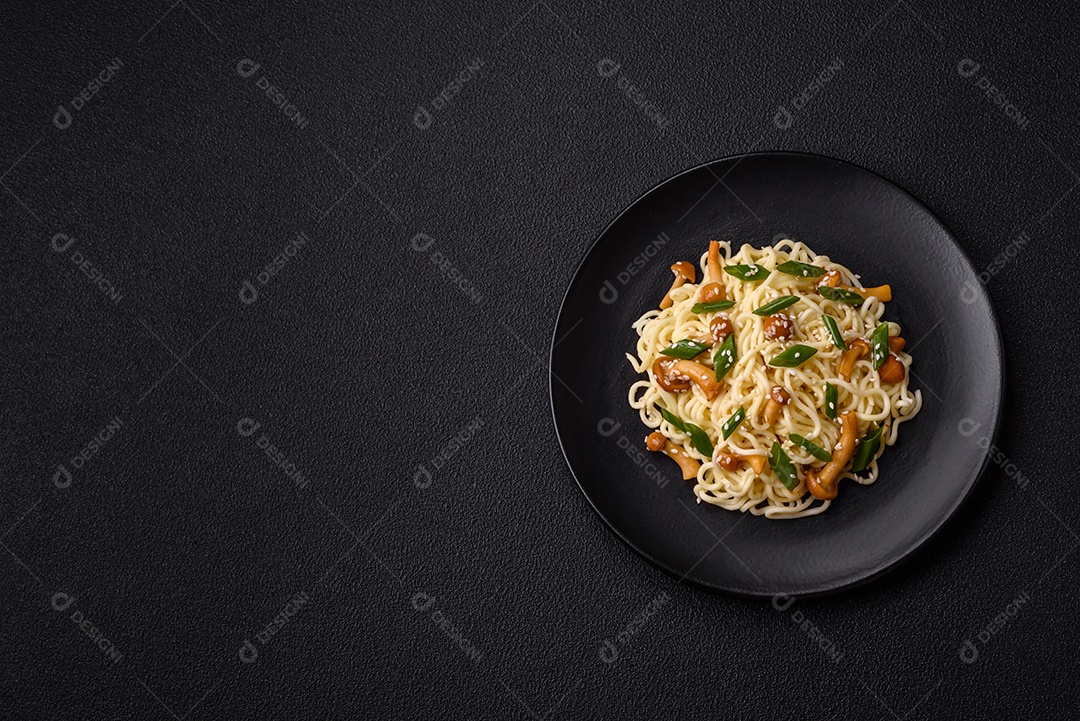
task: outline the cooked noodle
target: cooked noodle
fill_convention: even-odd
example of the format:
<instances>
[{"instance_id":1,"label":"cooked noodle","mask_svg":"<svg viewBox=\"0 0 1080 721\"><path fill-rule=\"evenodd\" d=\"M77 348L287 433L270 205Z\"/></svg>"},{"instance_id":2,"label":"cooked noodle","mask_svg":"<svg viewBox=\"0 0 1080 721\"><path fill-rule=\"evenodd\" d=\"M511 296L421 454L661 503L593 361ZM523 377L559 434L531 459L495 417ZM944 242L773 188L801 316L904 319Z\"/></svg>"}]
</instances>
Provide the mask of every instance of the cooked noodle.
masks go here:
<instances>
[{"instance_id":1,"label":"cooked noodle","mask_svg":"<svg viewBox=\"0 0 1080 721\"><path fill-rule=\"evenodd\" d=\"M921 392L908 390L910 355L901 351L895 353L905 368L902 383L882 383L869 355L857 360L849 381L838 376L836 368L843 351L836 347L823 320L824 312L834 317L844 338L869 338L884 314L885 303L869 295L859 308L821 297L810 279L774 272L777 264L793 260L840 272L841 283L861 289L860 278L843 266L811 251L804 243L785 240L760 250L744 244L734 256L727 241L719 244L723 264L758 265L771 271L766 279L751 283L721 272L724 297L736 304L723 312L732 321L737 360L724 379L723 389L712 402L697 384L682 392L669 392L658 385L652 368L661 351L680 340L708 337L710 320L718 313L693 313L703 283L687 283L670 291L671 308L649 311L632 325L638 333L637 356L626 354L635 370L649 377L630 386L629 401L649 429L656 429L700 463L693 491L701 502L773 518L795 518L822 513L832 503L809 494L805 480L806 468L823 463L788 439L797 433L824 449L835 449L842 433L840 423L824 415L826 381L838 388L837 418L846 411L856 411L861 439L871 426L884 426L883 442L861 478L846 468L840 477L865 485L878 479L878 459L885 448L896 443L899 425L919 412L922 402ZM798 487L788 491L768 463L759 474L745 463L733 471L721 467L694 447L688 434L671 425L658 411L662 407L683 421L702 427L719 453L767 457L776 440L800 471ZM767 340L763 331L763 319L751 312L781 295L798 295L799 301L785 311L794 324L794 335L788 340ZM797 367L771 367L768 362L796 342L817 349L817 353ZM775 422L770 424L762 418L770 387L780 385L791 394ZM721 425L741 407L745 409L745 419L727 441L722 438ZM899 334L899 325L890 323L890 336ZM708 256L706 252L699 261L704 274Z\"/></svg>"}]
</instances>

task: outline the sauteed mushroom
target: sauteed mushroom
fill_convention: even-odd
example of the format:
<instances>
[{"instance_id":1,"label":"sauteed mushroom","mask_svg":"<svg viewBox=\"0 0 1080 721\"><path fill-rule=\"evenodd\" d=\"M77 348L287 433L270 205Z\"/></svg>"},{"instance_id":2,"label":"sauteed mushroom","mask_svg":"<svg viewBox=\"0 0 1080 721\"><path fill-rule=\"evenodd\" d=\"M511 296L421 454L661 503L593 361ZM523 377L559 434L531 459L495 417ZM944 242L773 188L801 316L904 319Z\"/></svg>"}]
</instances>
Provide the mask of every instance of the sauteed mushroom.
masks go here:
<instances>
[{"instance_id":1,"label":"sauteed mushroom","mask_svg":"<svg viewBox=\"0 0 1080 721\"><path fill-rule=\"evenodd\" d=\"M719 255L719 241L710 241L706 271L709 282L705 283L701 288L700 297L701 302L706 303L725 299L725 292L722 284L721 265Z\"/></svg>"},{"instance_id":2,"label":"sauteed mushroom","mask_svg":"<svg viewBox=\"0 0 1080 721\"><path fill-rule=\"evenodd\" d=\"M710 325L710 336L714 343L718 345L723 343L733 331L733 325L726 315L718 315L711 320Z\"/></svg>"},{"instance_id":3,"label":"sauteed mushroom","mask_svg":"<svg viewBox=\"0 0 1080 721\"><path fill-rule=\"evenodd\" d=\"M878 371L879 377L882 382L889 383L899 383L903 381L906 374L906 370L903 364L895 354L891 353Z\"/></svg>"},{"instance_id":4,"label":"sauteed mushroom","mask_svg":"<svg viewBox=\"0 0 1080 721\"><path fill-rule=\"evenodd\" d=\"M653 365L653 371L659 385L665 390L672 392L678 392L688 390L691 382L699 386L709 400L714 400L720 391L720 384L715 378L714 370L696 361L668 358L658 358Z\"/></svg>"},{"instance_id":5,"label":"sauteed mushroom","mask_svg":"<svg viewBox=\"0 0 1080 721\"><path fill-rule=\"evenodd\" d=\"M764 456L752 456L737 454L717 453L714 459L716 465L727 470L736 470L740 463L747 463L751 466L755 473L759 474L764 470L767 460Z\"/></svg>"},{"instance_id":6,"label":"sauteed mushroom","mask_svg":"<svg viewBox=\"0 0 1080 721\"><path fill-rule=\"evenodd\" d=\"M776 313L766 317L763 322L763 335L768 340L786 340L793 334L794 326L790 318L785 313Z\"/></svg>"},{"instance_id":7,"label":"sauteed mushroom","mask_svg":"<svg viewBox=\"0 0 1080 721\"><path fill-rule=\"evenodd\" d=\"M659 305L661 310L669 308L673 303L671 296L671 292L680 287L687 282L693 283L696 279L696 272L693 265L686 261L679 261L670 267L675 276L673 283Z\"/></svg>"},{"instance_id":8,"label":"sauteed mushroom","mask_svg":"<svg viewBox=\"0 0 1080 721\"><path fill-rule=\"evenodd\" d=\"M646 437L646 445L649 451L664 453L678 463L682 472L683 480L690 480L696 477L701 464L686 454L685 450L668 439L660 431L655 431Z\"/></svg>"},{"instance_id":9,"label":"sauteed mushroom","mask_svg":"<svg viewBox=\"0 0 1080 721\"><path fill-rule=\"evenodd\" d=\"M764 416L767 423L771 425L777 420L783 407L790 402L790 394L782 387L778 385L771 388L764 410Z\"/></svg>"},{"instance_id":10,"label":"sauteed mushroom","mask_svg":"<svg viewBox=\"0 0 1080 721\"><path fill-rule=\"evenodd\" d=\"M842 430L840 440L832 454L833 459L820 469L813 469L806 471L804 478L806 487L814 497L823 500L830 500L836 498L838 494L838 477L854 453L858 430L858 420L855 411L848 411L841 415Z\"/></svg>"},{"instance_id":11,"label":"sauteed mushroom","mask_svg":"<svg viewBox=\"0 0 1080 721\"><path fill-rule=\"evenodd\" d=\"M860 338L847 341L848 350L844 352L841 358L838 369L838 375L844 379L849 380L855 363L870 352L869 344L864 340Z\"/></svg>"}]
</instances>

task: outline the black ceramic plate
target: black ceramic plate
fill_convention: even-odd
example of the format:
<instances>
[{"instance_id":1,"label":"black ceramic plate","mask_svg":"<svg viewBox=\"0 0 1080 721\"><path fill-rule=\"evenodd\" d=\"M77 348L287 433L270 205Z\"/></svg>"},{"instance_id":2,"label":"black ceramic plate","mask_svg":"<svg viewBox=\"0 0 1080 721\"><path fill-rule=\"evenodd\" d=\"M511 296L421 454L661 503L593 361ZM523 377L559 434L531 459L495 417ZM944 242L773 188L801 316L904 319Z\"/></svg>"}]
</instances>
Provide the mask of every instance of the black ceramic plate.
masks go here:
<instances>
[{"instance_id":1,"label":"black ceramic plate","mask_svg":"<svg viewBox=\"0 0 1080 721\"><path fill-rule=\"evenodd\" d=\"M685 172L655 187L624 212L602 233L583 261L565 296L553 339L551 394L555 422L564 454L583 492L606 523L640 555L682 580L739 596L818 595L865 582L885 572L929 539L960 506L988 461L980 439L995 437L1002 401L1002 349L992 307L974 268L950 233L930 211L900 188L869 171L835 159L796 153L759 153L720 160ZM892 284L894 300L887 305L886 318L900 322L914 357L912 387L923 390L923 411L901 429L898 442L882 456L879 481L866 487L843 481L839 497L822 515L792 520L771 520L699 503L671 460L644 450L645 428L627 402L628 387L638 378L623 354L634 351L636 336L630 324L659 302L673 278L668 266L679 259L696 263L712 237L761 247L786 236L801 241L859 273L866 285Z\"/></svg>"}]
</instances>

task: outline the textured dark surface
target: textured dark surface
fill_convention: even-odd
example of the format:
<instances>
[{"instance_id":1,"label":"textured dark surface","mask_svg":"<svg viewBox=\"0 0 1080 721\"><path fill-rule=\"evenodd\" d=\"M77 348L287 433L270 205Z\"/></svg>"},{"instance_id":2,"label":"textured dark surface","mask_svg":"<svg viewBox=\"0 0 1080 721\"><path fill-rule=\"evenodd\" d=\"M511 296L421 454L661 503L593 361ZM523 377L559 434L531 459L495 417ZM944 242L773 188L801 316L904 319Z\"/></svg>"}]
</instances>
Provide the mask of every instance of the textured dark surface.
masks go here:
<instances>
[{"instance_id":1,"label":"textured dark surface","mask_svg":"<svg viewBox=\"0 0 1080 721\"><path fill-rule=\"evenodd\" d=\"M565 718L607 717L882 718L1077 716L1076 507L1072 344L1072 288L1076 265L1076 19L1027 3L1001 10L926 2L744 3L732 8L658 4L643 8L550 2L363 9L325 2L227 6L168 0L121 10L101 4L39 4L3 14L2 139L2 445L0 453L0 716L23 719L272 717ZM546 357L559 300L581 255L617 212L655 183L701 161L755 149L795 149L831 155L873 169L915 194L951 228L988 280L1006 342L1009 392L1001 438L1003 454L944 532L901 569L863 589L786 608L723 598L678 585L625 548L592 512L563 463L549 416ZM81 469L70 460L115 417L121 427ZM70 110L74 97L119 57L120 68L81 109ZM116 286L116 303L71 262L76 250ZM265 285L257 275L302 232L308 239ZM663 129L618 86L623 76L669 120ZM843 65L800 110L791 101L838 58ZM263 435L303 474L299 485L257 447ZM985 76L1027 120L1023 128L977 86ZM258 84L278 85L307 122L298 127ZM465 294L430 258L444 256L476 293ZM116 661L71 619L85 619L116 648ZM431 101L462 72L471 77L447 103ZM288 607L288 622L262 643L258 635ZM978 634L1008 609L1007 623L983 642ZM447 458L435 460L457 435L473 436ZM786 131L772 122L782 104L794 115ZM426 130L413 123L421 104L434 115ZM253 304L239 300L245 280L260 292ZM61 103L73 117L64 130L53 122ZM237 432L244 417L262 424L250 437ZM602 59L622 63L615 76L597 72ZM58 232L76 240L61 252L50 244ZM960 659L965 639L979 651L972 664ZM259 652L252 664L239 657L246 640ZM236 68L247 58L261 66L246 78ZM1010 246L1020 253L999 268L994 260ZM468 638L472 658L450 636Z\"/></svg>"}]
</instances>

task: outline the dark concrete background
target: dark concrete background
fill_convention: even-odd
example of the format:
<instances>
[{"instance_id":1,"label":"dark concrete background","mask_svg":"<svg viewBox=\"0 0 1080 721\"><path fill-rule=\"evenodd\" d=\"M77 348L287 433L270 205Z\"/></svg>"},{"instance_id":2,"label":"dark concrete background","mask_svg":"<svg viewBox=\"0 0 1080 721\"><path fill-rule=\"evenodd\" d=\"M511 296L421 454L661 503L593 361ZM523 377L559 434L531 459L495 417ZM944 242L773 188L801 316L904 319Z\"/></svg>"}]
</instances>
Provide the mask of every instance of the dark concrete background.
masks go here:
<instances>
[{"instance_id":1,"label":"dark concrete background","mask_svg":"<svg viewBox=\"0 0 1080 721\"><path fill-rule=\"evenodd\" d=\"M686 718L1073 718L1077 715L1076 472L1073 295L1077 258L1076 11L1027 3L996 8L925 1L707 4L483 3L352 8L329 2L225 5L166 0L120 9L101 3L40 4L3 11L0 212L3 263L0 488L0 715L9 718ZM563 462L549 415L547 355L560 297L584 251L615 214L656 183L704 160L767 148L816 152L864 165L908 189L942 217L988 280L1006 344L1009 389L999 457L957 517L912 561L866 588L781 609L686 588L641 561L594 516ZM600 652L626 629L613 664Z\"/></svg>"}]
</instances>

